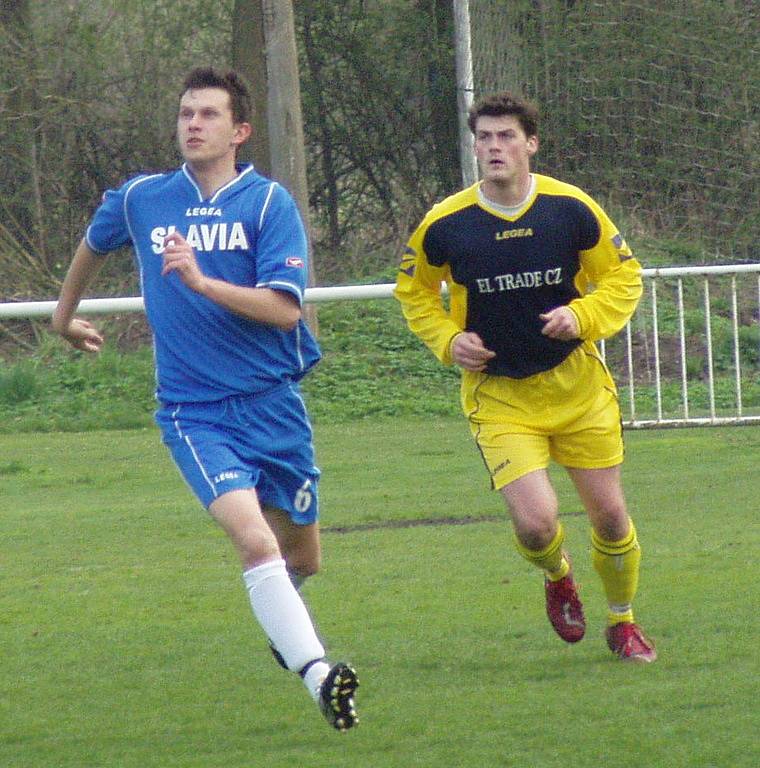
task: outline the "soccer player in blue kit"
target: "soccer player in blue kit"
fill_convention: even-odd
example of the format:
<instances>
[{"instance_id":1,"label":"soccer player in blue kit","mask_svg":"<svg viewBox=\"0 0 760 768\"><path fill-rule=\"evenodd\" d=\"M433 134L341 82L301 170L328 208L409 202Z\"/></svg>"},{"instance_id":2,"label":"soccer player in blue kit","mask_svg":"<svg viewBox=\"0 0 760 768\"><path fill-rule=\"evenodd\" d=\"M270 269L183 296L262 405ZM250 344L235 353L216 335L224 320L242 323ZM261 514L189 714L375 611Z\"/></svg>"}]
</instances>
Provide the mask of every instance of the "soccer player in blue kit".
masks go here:
<instances>
[{"instance_id":1,"label":"soccer player in blue kit","mask_svg":"<svg viewBox=\"0 0 760 768\"><path fill-rule=\"evenodd\" d=\"M538 149L538 112L534 105L507 92L486 95L472 106L468 118L483 179L433 207L411 236L398 273L395 293L409 326L443 363L461 367L461 403L494 489L500 490L512 520L517 551L544 574L546 613L556 633L569 644L583 639L586 625L558 515L558 502L547 470L552 459L566 468L591 522L592 563L601 580L607 600L606 640L611 651L623 661L654 662L657 650L634 619L632 603L637 591L641 553L636 530L628 513L619 471L624 454L620 411L615 384L594 342L617 333L633 315L642 291L640 266L616 227L594 200L575 186L531 172L531 160ZM442 304L441 284L449 286L450 306Z\"/></svg>"},{"instance_id":2,"label":"soccer player in blue kit","mask_svg":"<svg viewBox=\"0 0 760 768\"><path fill-rule=\"evenodd\" d=\"M298 674L330 724L343 732L358 722L353 698L359 681L353 668L345 663L330 664L297 588L320 564L317 485L320 471L315 466L310 422L297 383L319 361L320 351L301 316L306 279L307 247L303 224L293 199L283 187L237 161L238 148L250 137L250 98L239 75L203 67L190 72L182 85L177 124L177 140L185 164L172 172L137 176L104 196L69 267L53 317L52 328L78 350L99 352L104 338L90 322L74 316L79 302L107 253L131 244L137 263L147 319L153 333L158 405L155 417L164 441L187 484L229 537L238 552L253 613L269 639L274 655L284 667Z\"/></svg>"}]
</instances>

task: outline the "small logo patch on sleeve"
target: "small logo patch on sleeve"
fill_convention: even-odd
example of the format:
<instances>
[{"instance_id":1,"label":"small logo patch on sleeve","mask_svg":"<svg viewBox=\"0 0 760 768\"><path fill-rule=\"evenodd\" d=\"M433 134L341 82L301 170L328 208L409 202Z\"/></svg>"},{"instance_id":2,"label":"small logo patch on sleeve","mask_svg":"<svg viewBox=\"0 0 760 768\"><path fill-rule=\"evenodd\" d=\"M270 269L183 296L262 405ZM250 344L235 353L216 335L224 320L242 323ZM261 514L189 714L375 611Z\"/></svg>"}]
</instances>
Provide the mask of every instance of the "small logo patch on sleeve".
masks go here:
<instances>
[{"instance_id":1,"label":"small logo patch on sleeve","mask_svg":"<svg viewBox=\"0 0 760 768\"><path fill-rule=\"evenodd\" d=\"M612 243L618 251L618 256L621 263L629 260L633 258L632 253L622 234L618 233L610 239Z\"/></svg>"},{"instance_id":2,"label":"small logo patch on sleeve","mask_svg":"<svg viewBox=\"0 0 760 768\"><path fill-rule=\"evenodd\" d=\"M416 252L407 246L402 257L399 269L401 272L413 278L415 272L416 256Z\"/></svg>"},{"instance_id":3,"label":"small logo patch on sleeve","mask_svg":"<svg viewBox=\"0 0 760 768\"><path fill-rule=\"evenodd\" d=\"M304 262L303 258L299 257L287 257L285 261L286 266L291 267L297 268L301 268L304 266Z\"/></svg>"}]
</instances>

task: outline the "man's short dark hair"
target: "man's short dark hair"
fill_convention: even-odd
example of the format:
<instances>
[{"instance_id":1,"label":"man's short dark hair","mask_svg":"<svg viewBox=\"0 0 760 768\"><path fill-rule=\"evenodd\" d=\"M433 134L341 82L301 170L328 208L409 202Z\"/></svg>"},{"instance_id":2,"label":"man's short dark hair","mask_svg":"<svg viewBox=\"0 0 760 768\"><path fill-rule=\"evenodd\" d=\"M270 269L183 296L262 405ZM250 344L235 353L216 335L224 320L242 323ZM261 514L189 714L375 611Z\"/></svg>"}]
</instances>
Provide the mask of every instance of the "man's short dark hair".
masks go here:
<instances>
[{"instance_id":1,"label":"man's short dark hair","mask_svg":"<svg viewBox=\"0 0 760 768\"><path fill-rule=\"evenodd\" d=\"M535 104L508 91L485 95L477 100L470 108L468 114L468 125L471 131L475 134L477 118L481 116L498 117L509 115L515 116L528 137L538 135L539 110Z\"/></svg>"},{"instance_id":2,"label":"man's short dark hair","mask_svg":"<svg viewBox=\"0 0 760 768\"><path fill-rule=\"evenodd\" d=\"M239 74L232 70L221 72L211 67L201 67L190 71L185 78L180 96L190 90L206 88L218 88L227 92L230 98L230 104L234 123L249 122L251 113L251 100L248 88Z\"/></svg>"}]
</instances>

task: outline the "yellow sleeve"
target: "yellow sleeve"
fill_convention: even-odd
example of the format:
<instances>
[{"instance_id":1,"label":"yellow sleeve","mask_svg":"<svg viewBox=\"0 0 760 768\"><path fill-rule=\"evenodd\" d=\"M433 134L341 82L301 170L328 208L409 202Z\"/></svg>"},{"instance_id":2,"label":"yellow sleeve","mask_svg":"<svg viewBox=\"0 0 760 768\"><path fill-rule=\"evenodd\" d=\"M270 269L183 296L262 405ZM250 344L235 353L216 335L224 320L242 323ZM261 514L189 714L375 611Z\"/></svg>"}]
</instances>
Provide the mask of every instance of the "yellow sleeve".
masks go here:
<instances>
[{"instance_id":1,"label":"yellow sleeve","mask_svg":"<svg viewBox=\"0 0 760 768\"><path fill-rule=\"evenodd\" d=\"M591 249L581 252L581 270L576 279L576 285L582 297L571 301L569 305L578 318L581 339L596 341L613 336L623 328L633 315L642 293L641 265L633 256L629 247L614 225L598 205L589 200L600 224L601 235L598 243Z\"/></svg>"},{"instance_id":2,"label":"yellow sleeve","mask_svg":"<svg viewBox=\"0 0 760 768\"><path fill-rule=\"evenodd\" d=\"M397 277L394 296L400 302L403 314L411 331L422 340L441 362L448 365L452 364L450 349L452 338L462 331L462 327L445 307L442 298L442 283L451 284L451 276L448 266L436 267L429 264L422 248L422 244L428 221L424 221L410 239L403 257Z\"/></svg>"}]
</instances>

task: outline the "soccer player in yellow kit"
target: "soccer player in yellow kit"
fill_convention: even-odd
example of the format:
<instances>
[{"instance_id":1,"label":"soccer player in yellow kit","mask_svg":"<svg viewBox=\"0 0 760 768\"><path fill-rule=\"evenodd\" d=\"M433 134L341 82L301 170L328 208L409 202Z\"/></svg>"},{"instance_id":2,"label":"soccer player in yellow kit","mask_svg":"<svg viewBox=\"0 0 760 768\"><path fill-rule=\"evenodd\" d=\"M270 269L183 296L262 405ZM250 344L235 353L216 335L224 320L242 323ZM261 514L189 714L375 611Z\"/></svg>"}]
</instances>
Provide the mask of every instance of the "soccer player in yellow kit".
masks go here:
<instances>
[{"instance_id":1,"label":"soccer player in yellow kit","mask_svg":"<svg viewBox=\"0 0 760 768\"><path fill-rule=\"evenodd\" d=\"M557 499L547 471L551 459L567 469L591 522L592 563L603 584L608 603L606 637L609 648L621 659L648 662L656 660L656 649L634 620L632 601L637 590L641 552L635 528L628 514L620 477L623 449L621 417L615 384L593 342L617 334L632 316L642 292L641 269L620 233L598 204L579 188L530 171L531 159L538 150L538 112L533 104L506 92L485 96L471 107L469 118L482 180L435 205L412 235L399 269L395 292L410 328L444 364L457 364L462 370L460 401L492 482L504 498L512 520L518 553L544 572L547 615L556 632L565 642L578 642L585 634L585 619L566 550ZM444 281L449 287L449 308L443 303L441 286Z\"/></svg>"}]
</instances>

